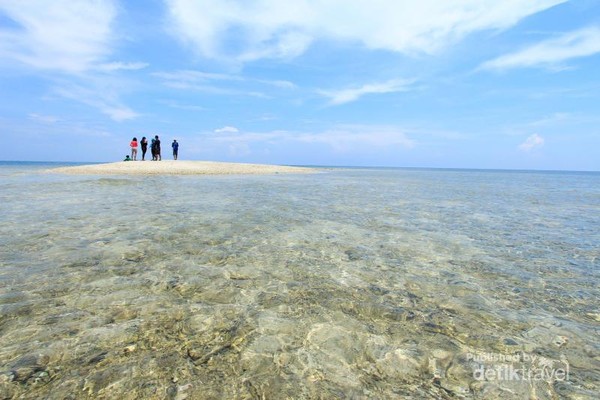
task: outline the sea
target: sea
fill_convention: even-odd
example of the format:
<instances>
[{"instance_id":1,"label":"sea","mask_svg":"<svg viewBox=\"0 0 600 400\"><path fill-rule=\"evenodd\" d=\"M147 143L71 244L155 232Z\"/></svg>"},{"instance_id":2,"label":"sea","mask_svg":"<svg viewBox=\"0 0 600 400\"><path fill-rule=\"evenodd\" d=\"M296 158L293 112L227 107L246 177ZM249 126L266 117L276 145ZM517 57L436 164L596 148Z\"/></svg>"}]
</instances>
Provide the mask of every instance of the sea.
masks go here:
<instances>
[{"instance_id":1,"label":"sea","mask_svg":"<svg viewBox=\"0 0 600 400\"><path fill-rule=\"evenodd\" d=\"M600 391L600 172L587 172L374 168L316 168L314 174L223 176L128 176L60 175L47 170L66 164L0 162L0 398L85 399L596 399Z\"/></svg>"}]
</instances>

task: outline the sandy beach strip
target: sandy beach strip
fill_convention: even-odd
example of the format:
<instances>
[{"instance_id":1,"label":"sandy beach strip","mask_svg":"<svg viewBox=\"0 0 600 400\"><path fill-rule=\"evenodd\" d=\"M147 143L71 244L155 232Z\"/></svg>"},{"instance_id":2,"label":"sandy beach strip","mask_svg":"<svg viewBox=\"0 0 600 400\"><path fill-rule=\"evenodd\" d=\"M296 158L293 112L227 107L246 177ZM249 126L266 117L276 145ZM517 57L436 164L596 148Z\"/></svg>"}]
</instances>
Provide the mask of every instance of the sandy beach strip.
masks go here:
<instances>
[{"instance_id":1,"label":"sandy beach strip","mask_svg":"<svg viewBox=\"0 0 600 400\"><path fill-rule=\"evenodd\" d=\"M47 172L54 173L76 174L87 175L222 175L245 174L296 174L315 173L318 169L299 167L259 164L230 163L222 162L198 161L133 161L63 167L55 168L47 170Z\"/></svg>"}]
</instances>

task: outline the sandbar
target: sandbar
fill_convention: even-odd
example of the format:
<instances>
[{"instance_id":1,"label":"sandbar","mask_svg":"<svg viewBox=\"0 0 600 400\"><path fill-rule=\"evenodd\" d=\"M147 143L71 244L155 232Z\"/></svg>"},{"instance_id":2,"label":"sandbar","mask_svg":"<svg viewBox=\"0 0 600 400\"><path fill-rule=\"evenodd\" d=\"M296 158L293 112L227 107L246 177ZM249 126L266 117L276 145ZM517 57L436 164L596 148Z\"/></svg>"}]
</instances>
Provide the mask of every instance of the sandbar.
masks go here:
<instances>
[{"instance_id":1,"label":"sandbar","mask_svg":"<svg viewBox=\"0 0 600 400\"><path fill-rule=\"evenodd\" d=\"M236 163L204 161L180 161L166 160L164 161L126 161L111 163L94 164L54 168L47 170L47 172L58 173L88 175L224 175L247 174L299 174L314 173L318 171L313 168L275 165Z\"/></svg>"}]
</instances>

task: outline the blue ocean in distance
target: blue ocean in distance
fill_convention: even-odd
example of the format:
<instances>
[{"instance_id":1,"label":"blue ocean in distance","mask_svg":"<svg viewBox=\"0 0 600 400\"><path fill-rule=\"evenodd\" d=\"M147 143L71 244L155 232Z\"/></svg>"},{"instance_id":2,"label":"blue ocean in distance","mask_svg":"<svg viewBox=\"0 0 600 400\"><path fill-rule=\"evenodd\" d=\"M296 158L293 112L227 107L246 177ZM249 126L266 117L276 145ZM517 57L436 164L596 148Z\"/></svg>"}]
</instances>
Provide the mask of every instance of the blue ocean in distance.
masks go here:
<instances>
[{"instance_id":1,"label":"blue ocean in distance","mask_svg":"<svg viewBox=\"0 0 600 400\"><path fill-rule=\"evenodd\" d=\"M600 383L600 172L460 170L396 168L319 168L316 174L247 176L130 176L60 175L48 170L68 164L0 162L0 398L301 398L455 398L459 399L552 398L596 398Z\"/></svg>"}]
</instances>

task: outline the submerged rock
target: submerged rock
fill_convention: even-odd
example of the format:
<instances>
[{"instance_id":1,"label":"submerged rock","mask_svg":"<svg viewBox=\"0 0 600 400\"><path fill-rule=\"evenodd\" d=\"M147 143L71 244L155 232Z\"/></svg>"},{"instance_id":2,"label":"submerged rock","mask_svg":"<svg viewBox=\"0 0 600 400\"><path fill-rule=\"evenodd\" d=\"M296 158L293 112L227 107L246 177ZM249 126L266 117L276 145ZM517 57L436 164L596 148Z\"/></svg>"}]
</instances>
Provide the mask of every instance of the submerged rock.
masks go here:
<instances>
[{"instance_id":1,"label":"submerged rock","mask_svg":"<svg viewBox=\"0 0 600 400\"><path fill-rule=\"evenodd\" d=\"M22 357L14 363L11 369L11 373L13 377L13 380L23 383L27 382L31 378L33 377L36 372L44 372L49 361L49 356L44 354L35 353L33 354L29 354Z\"/></svg>"}]
</instances>

